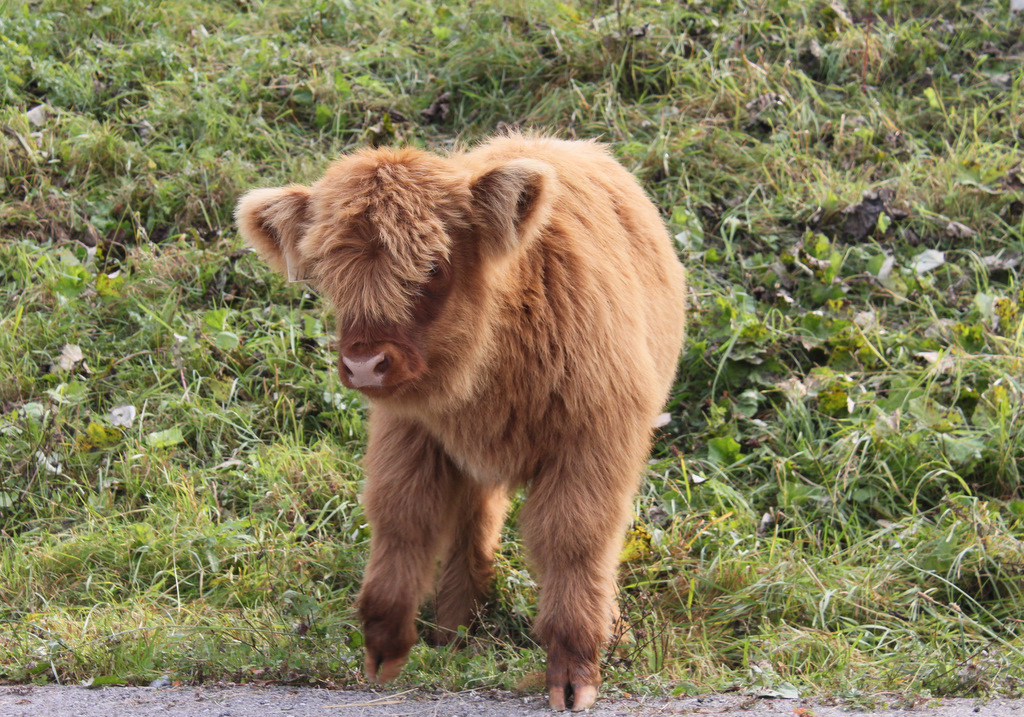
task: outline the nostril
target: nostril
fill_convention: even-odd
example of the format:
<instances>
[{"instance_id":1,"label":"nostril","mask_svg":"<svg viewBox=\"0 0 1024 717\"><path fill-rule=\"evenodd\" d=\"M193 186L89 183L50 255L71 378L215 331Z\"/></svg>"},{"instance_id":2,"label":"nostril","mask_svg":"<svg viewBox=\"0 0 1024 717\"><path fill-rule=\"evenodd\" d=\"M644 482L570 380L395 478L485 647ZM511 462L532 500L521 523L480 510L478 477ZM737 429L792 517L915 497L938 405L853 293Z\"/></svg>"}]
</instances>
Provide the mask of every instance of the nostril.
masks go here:
<instances>
[{"instance_id":1,"label":"nostril","mask_svg":"<svg viewBox=\"0 0 1024 717\"><path fill-rule=\"evenodd\" d=\"M390 367L391 362L390 357L385 353L378 363L374 366L373 371L376 376L384 376Z\"/></svg>"}]
</instances>

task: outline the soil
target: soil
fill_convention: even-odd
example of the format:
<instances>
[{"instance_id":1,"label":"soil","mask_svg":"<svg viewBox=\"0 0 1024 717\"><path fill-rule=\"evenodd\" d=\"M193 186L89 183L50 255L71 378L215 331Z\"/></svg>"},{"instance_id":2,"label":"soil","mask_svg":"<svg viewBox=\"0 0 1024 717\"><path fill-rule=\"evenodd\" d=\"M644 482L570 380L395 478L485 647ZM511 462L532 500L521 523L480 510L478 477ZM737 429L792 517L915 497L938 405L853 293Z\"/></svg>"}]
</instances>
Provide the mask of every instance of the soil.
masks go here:
<instances>
[{"instance_id":1,"label":"soil","mask_svg":"<svg viewBox=\"0 0 1024 717\"><path fill-rule=\"evenodd\" d=\"M205 686L157 688L147 687L112 687L96 688L25 685L0 687L0 714L4 717L107 717L160 715L164 717L269 717L280 714L289 717L357 716L362 717L469 717L550 717L553 713L539 694L526 696L496 691L434 693L415 690L400 692L340 691L280 686ZM828 700L798 699L766 699L740 693L667 698L606 696L588 713L594 717L650 717L668 715L715 715L719 717L837 717L916 714L938 717L1024 717L1024 701L994 698L984 702L967 699L901 701L897 696L875 696L872 708Z\"/></svg>"}]
</instances>

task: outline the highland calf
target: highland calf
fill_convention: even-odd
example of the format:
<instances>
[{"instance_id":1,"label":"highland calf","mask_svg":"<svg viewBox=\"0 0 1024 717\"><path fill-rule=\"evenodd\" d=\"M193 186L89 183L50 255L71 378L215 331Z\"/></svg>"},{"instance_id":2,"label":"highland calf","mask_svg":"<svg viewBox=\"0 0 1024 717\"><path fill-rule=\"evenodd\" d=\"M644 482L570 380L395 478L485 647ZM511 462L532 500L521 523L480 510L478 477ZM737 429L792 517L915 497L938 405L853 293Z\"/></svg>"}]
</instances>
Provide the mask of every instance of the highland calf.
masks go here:
<instances>
[{"instance_id":1,"label":"highland calf","mask_svg":"<svg viewBox=\"0 0 1024 717\"><path fill-rule=\"evenodd\" d=\"M600 652L613 624L617 562L634 495L649 449L652 422L661 409L673 380L684 331L685 275L656 209L632 178L599 144L512 135L443 157L412 149L365 150L337 160L314 185L252 190L241 199L236 213L243 237L277 270L315 286L336 311L340 381L369 398L370 414L364 501L372 532L371 553L357 605L364 625L366 677L382 683L398 675L417 636L415 618L420 604L436 581L438 638L444 640L470 621L492 578L492 563L510 490L523 485L528 493L518 523L541 592L534 629L547 651L547 685L552 708L589 709L597 697Z\"/></svg>"}]
</instances>

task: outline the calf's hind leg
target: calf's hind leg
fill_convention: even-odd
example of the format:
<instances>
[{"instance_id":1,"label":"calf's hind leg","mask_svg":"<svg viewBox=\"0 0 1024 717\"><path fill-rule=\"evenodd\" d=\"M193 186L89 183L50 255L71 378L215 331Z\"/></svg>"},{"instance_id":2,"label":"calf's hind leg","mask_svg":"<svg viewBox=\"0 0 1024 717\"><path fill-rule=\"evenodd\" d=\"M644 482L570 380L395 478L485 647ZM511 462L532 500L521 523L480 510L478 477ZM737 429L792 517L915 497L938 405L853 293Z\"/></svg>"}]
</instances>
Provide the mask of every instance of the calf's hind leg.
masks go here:
<instances>
[{"instance_id":1,"label":"calf's hind leg","mask_svg":"<svg viewBox=\"0 0 1024 717\"><path fill-rule=\"evenodd\" d=\"M502 486L484 485L472 480L463 480L458 488L459 498L453 518L455 523L453 536L438 582L436 597L436 629L433 636L436 644L447 644L456 638L459 626L468 626L491 584L494 572L494 555L498 547L508 501L506 489Z\"/></svg>"}]
</instances>

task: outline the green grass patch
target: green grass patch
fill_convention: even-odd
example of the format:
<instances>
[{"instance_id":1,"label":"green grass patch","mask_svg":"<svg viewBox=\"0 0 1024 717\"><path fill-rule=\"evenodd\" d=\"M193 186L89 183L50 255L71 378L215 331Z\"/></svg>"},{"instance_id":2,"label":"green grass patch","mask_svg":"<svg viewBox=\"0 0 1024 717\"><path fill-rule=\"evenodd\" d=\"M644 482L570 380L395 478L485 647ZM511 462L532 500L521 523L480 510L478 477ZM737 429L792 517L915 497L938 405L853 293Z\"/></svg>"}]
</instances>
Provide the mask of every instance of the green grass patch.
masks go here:
<instances>
[{"instance_id":1,"label":"green grass patch","mask_svg":"<svg viewBox=\"0 0 1024 717\"><path fill-rule=\"evenodd\" d=\"M1024 175L1021 23L1002 2L870 2L519 3L395 0L369 5L334 0L215 2L49 2L0 4L0 482L0 679L16 682L274 680L342 686L360 683L361 638L352 607L366 555L368 531L358 500L366 407L335 376L329 317L315 297L273 275L243 248L230 219L237 196L249 187L311 180L340 151L395 142L444 150L511 125L606 141L657 202L691 272L692 329L621 567L623 626L606 653L606 691L684 693L738 685L761 693L924 696L1019 694L1024 683L1024 384ZM527 633L537 599L512 523L504 536L491 608L464 650L416 647L401 683L448 689L495 686L539 689L544 655Z\"/></svg>"}]
</instances>

